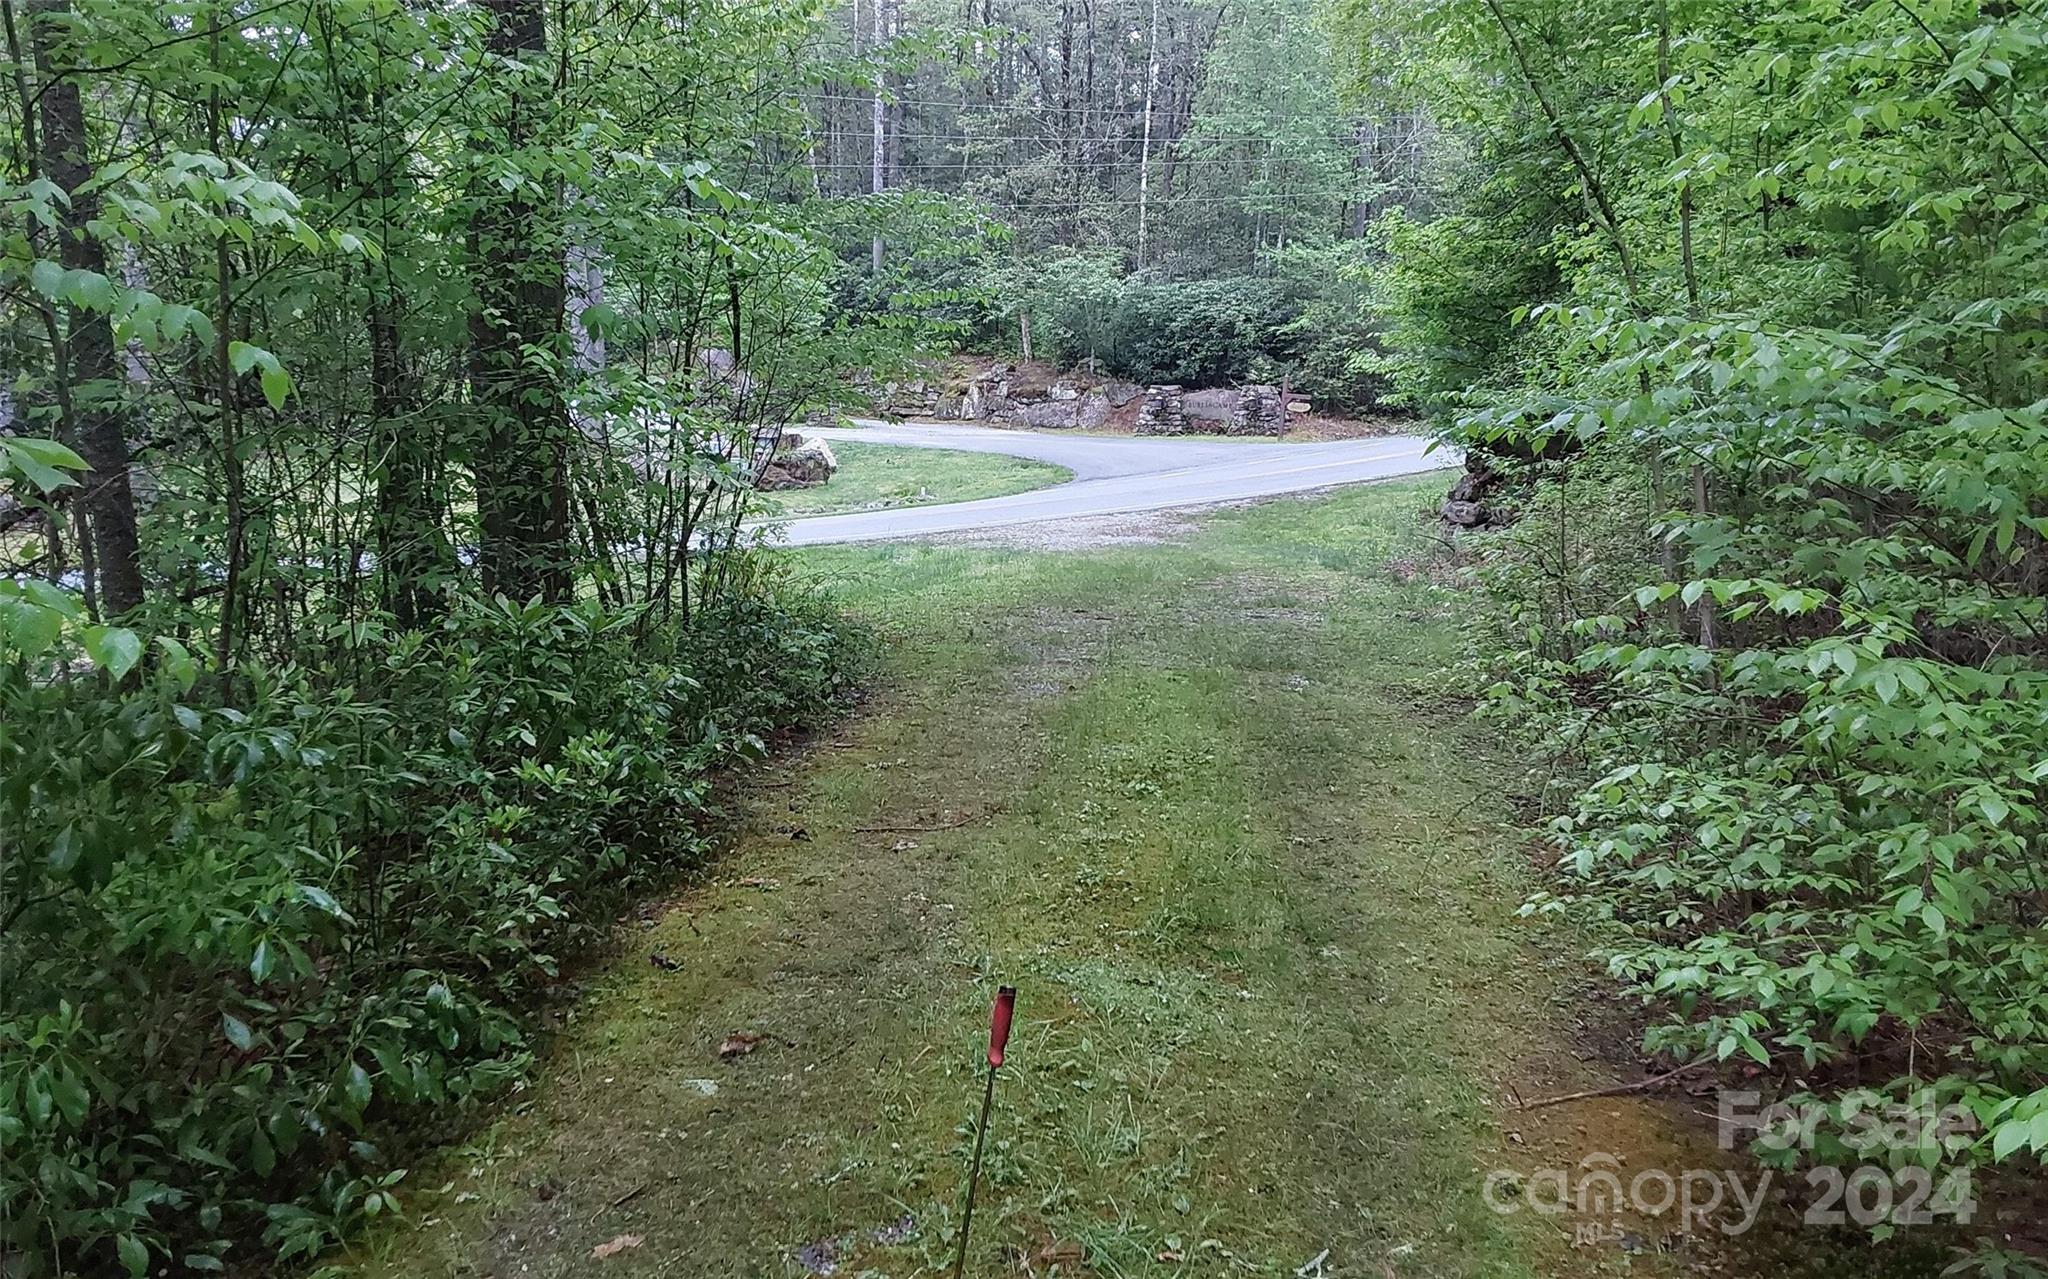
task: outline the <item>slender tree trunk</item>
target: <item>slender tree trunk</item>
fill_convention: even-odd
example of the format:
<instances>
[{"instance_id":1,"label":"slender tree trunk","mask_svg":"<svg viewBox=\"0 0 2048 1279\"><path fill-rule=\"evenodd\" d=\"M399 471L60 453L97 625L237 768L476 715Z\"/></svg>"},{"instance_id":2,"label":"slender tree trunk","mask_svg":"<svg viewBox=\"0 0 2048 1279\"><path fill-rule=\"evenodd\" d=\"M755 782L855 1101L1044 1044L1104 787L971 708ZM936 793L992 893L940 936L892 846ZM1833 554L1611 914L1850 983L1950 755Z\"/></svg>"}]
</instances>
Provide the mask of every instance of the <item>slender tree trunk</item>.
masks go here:
<instances>
[{"instance_id":1,"label":"slender tree trunk","mask_svg":"<svg viewBox=\"0 0 2048 1279\"><path fill-rule=\"evenodd\" d=\"M567 405L552 361L528 358L526 347L560 349L565 288L559 228L560 198L485 194L473 218L475 308L470 316L473 398L483 428L475 460L484 588L522 601L536 595L558 602L569 597L568 440ZM545 0L487 0L494 22L485 44L491 54L530 66L546 49ZM510 149L517 153L532 145L550 109L544 94L530 95L527 86L542 81L519 73L507 95L501 123Z\"/></svg>"},{"instance_id":2,"label":"slender tree trunk","mask_svg":"<svg viewBox=\"0 0 2048 1279\"><path fill-rule=\"evenodd\" d=\"M892 100L888 108L886 120L887 133L886 160L887 183L890 188L901 187L904 182L904 155L903 138L906 109L903 99L908 85L907 78L893 71L887 78L892 92ZM901 0L891 0L887 7L890 38L893 42L902 35L903 19Z\"/></svg>"},{"instance_id":3,"label":"slender tree trunk","mask_svg":"<svg viewBox=\"0 0 2048 1279\"><path fill-rule=\"evenodd\" d=\"M79 504L89 532L81 551L92 559L98 606L109 618L123 615L143 603L144 587L125 426L123 375L111 326L106 317L71 307L61 337L53 328L52 337L64 433L89 468L82 476ZM35 0L28 8L36 66L42 76L40 157L41 173L70 196L59 230L59 259L66 268L105 274L108 269L103 247L88 228L99 216L100 198L87 184L91 176L81 92L75 80L55 75L51 46L54 31L69 18L69 0Z\"/></svg>"},{"instance_id":4,"label":"slender tree trunk","mask_svg":"<svg viewBox=\"0 0 2048 1279\"><path fill-rule=\"evenodd\" d=\"M246 481L240 452L239 409L230 351L232 317L232 262L227 236L223 233L215 239L216 301L214 363L214 392L216 397L225 501L224 577L221 598L219 653L224 664L233 662L241 641L242 577L246 555ZM224 155L224 119L218 85L209 90L207 109L208 145L216 156ZM230 18L224 6L217 6L209 18L209 59L216 76L220 69L220 30Z\"/></svg>"},{"instance_id":5,"label":"slender tree trunk","mask_svg":"<svg viewBox=\"0 0 2048 1279\"><path fill-rule=\"evenodd\" d=\"M872 193L879 196L885 189L886 165L886 107L882 76L878 70L872 110ZM887 40L886 0L872 0L875 45L878 52ZM884 240L878 229L871 242L871 271L879 276L884 262Z\"/></svg>"},{"instance_id":6,"label":"slender tree trunk","mask_svg":"<svg viewBox=\"0 0 2048 1279\"><path fill-rule=\"evenodd\" d=\"M377 483L374 535L385 604L402 628L412 629L438 613L431 579L446 563L433 497L431 456L418 421L418 410L405 369L396 300L388 279L373 285L365 322L369 348L374 450L372 464Z\"/></svg>"},{"instance_id":7,"label":"slender tree trunk","mask_svg":"<svg viewBox=\"0 0 2048 1279\"><path fill-rule=\"evenodd\" d=\"M1062 244L1073 245L1078 240L1079 202L1077 152L1075 134L1074 70L1073 63L1075 28L1072 0L1062 0L1060 42L1060 119L1059 150L1063 177L1067 186L1067 205L1063 212Z\"/></svg>"},{"instance_id":8,"label":"slender tree trunk","mask_svg":"<svg viewBox=\"0 0 2048 1279\"><path fill-rule=\"evenodd\" d=\"M1501 30L1524 82L1536 98L1552 137L1576 170L1615 249L1633 307L1639 315L1643 314L1643 297L1634 258L1605 184L1569 131L1532 64L1519 34L1497 0L1484 1Z\"/></svg>"},{"instance_id":9,"label":"slender tree trunk","mask_svg":"<svg viewBox=\"0 0 2048 1279\"><path fill-rule=\"evenodd\" d=\"M424 432L418 388L407 368L402 330L404 302L390 265L400 251L399 170L384 84L345 80L338 65L332 69L336 98L347 105L339 123L348 156L348 174L367 212L378 222L385 252L366 272L363 319L370 361L371 425L366 470L377 486L370 532L380 601L404 630L418 627L440 612L435 579L448 573L454 563L442 533L434 480L440 469L435 444ZM320 32L329 49L335 44L334 14L322 13ZM374 141L359 137L358 126L374 132ZM380 42L376 50L380 65L385 54ZM368 173L356 157L365 156Z\"/></svg>"},{"instance_id":10,"label":"slender tree trunk","mask_svg":"<svg viewBox=\"0 0 2048 1279\"><path fill-rule=\"evenodd\" d=\"M1689 319L1701 319L1703 304L1694 253L1694 197L1689 177L1681 182L1678 191L1680 252ZM1683 160L1684 148L1681 127L1668 87L1671 79L1670 51L1671 42L1668 0L1660 0L1658 11L1659 21L1658 67L1660 104L1675 163ZM1702 593L1697 603L1698 636L1701 646L1711 651L1717 647L1717 620L1713 599L1710 593ZM1703 463L1694 460L1689 471L1695 518L1706 519L1711 513L1708 477ZM1704 388L1696 387L1696 393L1704 393Z\"/></svg>"},{"instance_id":11,"label":"slender tree trunk","mask_svg":"<svg viewBox=\"0 0 2048 1279\"><path fill-rule=\"evenodd\" d=\"M1356 149L1355 168L1359 188L1353 209L1350 227L1350 238L1362 240L1376 208L1377 200L1367 192L1370 188L1376 190L1381 179L1377 169L1379 147L1377 142L1378 126L1372 120L1360 119L1354 127Z\"/></svg>"},{"instance_id":12,"label":"slender tree trunk","mask_svg":"<svg viewBox=\"0 0 2048 1279\"><path fill-rule=\"evenodd\" d=\"M587 313L604 306L606 297L603 262L590 225L576 215L585 205L579 192L569 192L570 231L565 253L567 284L567 316L576 378L586 396L608 365L606 334L586 324ZM599 598L609 606L617 602L616 584L620 580L598 493L585 485L579 505L589 531L587 558L596 567ZM582 452L600 467L614 463L609 418L579 403L570 412Z\"/></svg>"},{"instance_id":13,"label":"slender tree trunk","mask_svg":"<svg viewBox=\"0 0 2048 1279\"><path fill-rule=\"evenodd\" d=\"M1141 273L1145 270L1149 219L1149 180L1154 104L1158 86L1158 50L1159 0L1152 0L1147 53L1146 87L1144 96L1139 187L1136 270Z\"/></svg>"}]
</instances>

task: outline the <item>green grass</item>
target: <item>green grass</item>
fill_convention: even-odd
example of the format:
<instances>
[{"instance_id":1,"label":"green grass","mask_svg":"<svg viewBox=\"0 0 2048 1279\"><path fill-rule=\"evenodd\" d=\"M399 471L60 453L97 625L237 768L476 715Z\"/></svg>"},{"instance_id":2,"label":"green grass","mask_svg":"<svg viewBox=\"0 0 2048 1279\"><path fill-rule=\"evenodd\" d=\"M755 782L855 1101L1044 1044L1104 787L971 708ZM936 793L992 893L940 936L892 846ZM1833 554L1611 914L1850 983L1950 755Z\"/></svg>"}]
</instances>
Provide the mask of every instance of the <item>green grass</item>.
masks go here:
<instances>
[{"instance_id":1,"label":"green grass","mask_svg":"<svg viewBox=\"0 0 2048 1279\"><path fill-rule=\"evenodd\" d=\"M976 1103L988 1001L999 980L1019 986L1018 1027L997 1092L970 1274L1061 1274L1289 1276L1327 1248L1331 1275L1419 1277L1658 1273L1655 1259L1570 1251L1553 1220L1493 1215L1479 1197L1484 1169L1586 1155L1590 1116L1635 1166L1667 1154L1669 1120L1641 1097L1513 1115L1502 1101L1510 1081L1535 1093L1601 1084L1560 1028L1575 946L1546 961L1513 915L1531 876L1483 748L1433 693L1453 644L1442 593L1388 564L1431 555L1420 514L1443 488L1437 477L1214 514L1187 543L1052 554L897 545L800 553L889 643L881 691L861 713L749 787L738 842L703 884L626 934L623 956L595 976L539 1080L502 1119L428 1173L425 1220L365 1245L350 1262L378 1276L802 1275L801 1250L833 1243L841 1276L937 1275L947 1269ZM751 1054L721 1061L720 1042L742 1030L766 1036ZM599 1263L591 1249L623 1235L642 1240Z\"/></svg>"},{"instance_id":2,"label":"green grass","mask_svg":"<svg viewBox=\"0 0 2048 1279\"><path fill-rule=\"evenodd\" d=\"M980 499L1028 491L1069 481L1073 474L1064 468L999 454L834 441L832 447L842 469L824 486L759 495L764 515L791 518Z\"/></svg>"}]
</instances>

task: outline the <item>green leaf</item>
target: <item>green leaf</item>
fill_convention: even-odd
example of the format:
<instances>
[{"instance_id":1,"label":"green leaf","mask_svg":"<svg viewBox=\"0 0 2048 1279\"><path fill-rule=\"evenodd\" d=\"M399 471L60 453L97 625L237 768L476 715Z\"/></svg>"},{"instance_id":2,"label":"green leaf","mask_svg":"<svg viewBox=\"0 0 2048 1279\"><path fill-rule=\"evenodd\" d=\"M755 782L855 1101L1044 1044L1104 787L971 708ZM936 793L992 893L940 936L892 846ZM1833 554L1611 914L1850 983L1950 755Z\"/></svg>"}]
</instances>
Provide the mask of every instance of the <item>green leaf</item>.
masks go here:
<instances>
[{"instance_id":1,"label":"green leaf","mask_svg":"<svg viewBox=\"0 0 2048 1279\"><path fill-rule=\"evenodd\" d=\"M34 657L48 650L62 635L64 617L59 612L29 600L0 597L0 633L25 656Z\"/></svg>"},{"instance_id":2,"label":"green leaf","mask_svg":"<svg viewBox=\"0 0 2048 1279\"><path fill-rule=\"evenodd\" d=\"M83 840L79 835L75 824L67 824L52 842L47 858L47 864L51 873L60 876L69 875L80 861L83 849Z\"/></svg>"},{"instance_id":3,"label":"green leaf","mask_svg":"<svg viewBox=\"0 0 2048 1279\"><path fill-rule=\"evenodd\" d=\"M275 956L271 948L269 938L259 940L254 950L249 966L249 970L253 979L260 984L267 981L275 966Z\"/></svg>"},{"instance_id":4,"label":"green leaf","mask_svg":"<svg viewBox=\"0 0 2048 1279\"><path fill-rule=\"evenodd\" d=\"M185 645L171 636L158 636L155 642L164 655L159 668L182 691L189 691L195 683L198 675L198 665ZM191 727L193 731L197 731L196 721Z\"/></svg>"},{"instance_id":5,"label":"green leaf","mask_svg":"<svg viewBox=\"0 0 2048 1279\"><path fill-rule=\"evenodd\" d=\"M280 367L275 355L265 349L243 341L232 341L229 345L229 360L232 371L238 375L245 375L259 366L266 368Z\"/></svg>"},{"instance_id":6,"label":"green leaf","mask_svg":"<svg viewBox=\"0 0 2048 1279\"><path fill-rule=\"evenodd\" d=\"M29 1074L23 1086L25 1109L32 1123L38 1127L46 1125L54 1113L54 1104L49 1088L47 1070L39 1069Z\"/></svg>"},{"instance_id":7,"label":"green leaf","mask_svg":"<svg viewBox=\"0 0 2048 1279\"><path fill-rule=\"evenodd\" d=\"M63 1114L74 1127L81 1126L90 1108L90 1094L83 1081L67 1069L57 1073L50 1081L50 1095L57 1110Z\"/></svg>"},{"instance_id":8,"label":"green leaf","mask_svg":"<svg viewBox=\"0 0 2048 1279\"><path fill-rule=\"evenodd\" d=\"M78 482L68 471L85 471L88 465L74 451L56 441L29 437L0 437L0 455L11 469L17 470L45 494Z\"/></svg>"},{"instance_id":9,"label":"green leaf","mask_svg":"<svg viewBox=\"0 0 2048 1279\"><path fill-rule=\"evenodd\" d=\"M116 1245L118 1257L130 1276L138 1278L147 1274L149 1259L148 1250L140 1238L132 1234L124 1234L118 1237Z\"/></svg>"},{"instance_id":10,"label":"green leaf","mask_svg":"<svg viewBox=\"0 0 2048 1279\"><path fill-rule=\"evenodd\" d=\"M225 1038L238 1049L245 1052L250 1051L253 1046L253 1033L247 1024L233 1015L223 1012L222 1017L222 1027Z\"/></svg>"},{"instance_id":11,"label":"green leaf","mask_svg":"<svg viewBox=\"0 0 2048 1279\"><path fill-rule=\"evenodd\" d=\"M122 627L90 626L81 633L81 642L91 660L117 680L124 677L136 664L143 652L143 643L134 631Z\"/></svg>"},{"instance_id":12,"label":"green leaf","mask_svg":"<svg viewBox=\"0 0 2048 1279\"><path fill-rule=\"evenodd\" d=\"M2029 1122L2020 1120L2008 1120L1997 1127L1993 1133L1992 1150L1994 1160L2001 1161L2026 1144L2029 1134Z\"/></svg>"},{"instance_id":13,"label":"green leaf","mask_svg":"<svg viewBox=\"0 0 2048 1279\"><path fill-rule=\"evenodd\" d=\"M260 385L266 400L274 410L282 408L291 391L293 385L291 377L280 367L266 366L260 376Z\"/></svg>"},{"instance_id":14,"label":"green leaf","mask_svg":"<svg viewBox=\"0 0 2048 1279\"><path fill-rule=\"evenodd\" d=\"M359 1063L349 1061L344 1092L347 1099L356 1110L361 1111L367 1107L372 1097L373 1090L370 1076Z\"/></svg>"},{"instance_id":15,"label":"green leaf","mask_svg":"<svg viewBox=\"0 0 2048 1279\"><path fill-rule=\"evenodd\" d=\"M213 340L214 331L211 319L202 312L189 306L167 303L162 310L159 323L160 333L166 342L176 342L181 340L189 333L202 343L207 343Z\"/></svg>"}]
</instances>

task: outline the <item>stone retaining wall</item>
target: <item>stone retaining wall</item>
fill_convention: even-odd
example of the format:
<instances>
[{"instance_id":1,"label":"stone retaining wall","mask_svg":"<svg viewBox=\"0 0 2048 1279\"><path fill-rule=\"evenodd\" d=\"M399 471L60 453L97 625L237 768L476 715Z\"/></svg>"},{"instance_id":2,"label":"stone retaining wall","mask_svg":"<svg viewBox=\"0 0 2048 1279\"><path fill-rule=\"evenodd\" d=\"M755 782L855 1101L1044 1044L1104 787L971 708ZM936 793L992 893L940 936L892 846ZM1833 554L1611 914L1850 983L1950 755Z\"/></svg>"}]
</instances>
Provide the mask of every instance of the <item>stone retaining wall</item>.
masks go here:
<instances>
[{"instance_id":1,"label":"stone retaining wall","mask_svg":"<svg viewBox=\"0 0 2048 1279\"><path fill-rule=\"evenodd\" d=\"M1050 375L1042 367L998 362L976 371L958 364L941 375L866 385L866 391L878 411L894 417L973 422L1032 429L1101 429L1115 413L1143 395L1135 427L1138 434L1157 435L1199 433L1276 436L1285 433L1286 411L1278 387L1260 385L1194 390L1171 384L1147 388L1085 372Z\"/></svg>"}]
</instances>

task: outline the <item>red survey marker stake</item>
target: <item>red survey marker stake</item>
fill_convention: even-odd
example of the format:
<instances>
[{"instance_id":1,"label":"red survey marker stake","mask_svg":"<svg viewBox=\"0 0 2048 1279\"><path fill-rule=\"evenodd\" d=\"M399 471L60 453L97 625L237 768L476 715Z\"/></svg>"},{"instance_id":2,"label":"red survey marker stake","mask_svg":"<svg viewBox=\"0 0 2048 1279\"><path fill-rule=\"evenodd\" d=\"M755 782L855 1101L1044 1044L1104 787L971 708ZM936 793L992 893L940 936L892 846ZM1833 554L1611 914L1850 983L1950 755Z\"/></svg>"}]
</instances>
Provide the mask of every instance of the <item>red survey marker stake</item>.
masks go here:
<instances>
[{"instance_id":1,"label":"red survey marker stake","mask_svg":"<svg viewBox=\"0 0 2048 1279\"><path fill-rule=\"evenodd\" d=\"M985 1138L989 1122L996 1074L1002 1064L1014 1013L1016 989L1004 984L999 989L992 1009L985 1088L976 1135L952 1277L958 1279L963 1275L968 1247L968 1241Z\"/></svg>"}]
</instances>

